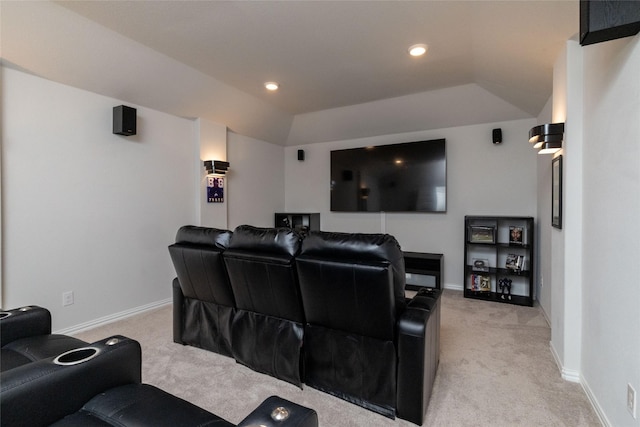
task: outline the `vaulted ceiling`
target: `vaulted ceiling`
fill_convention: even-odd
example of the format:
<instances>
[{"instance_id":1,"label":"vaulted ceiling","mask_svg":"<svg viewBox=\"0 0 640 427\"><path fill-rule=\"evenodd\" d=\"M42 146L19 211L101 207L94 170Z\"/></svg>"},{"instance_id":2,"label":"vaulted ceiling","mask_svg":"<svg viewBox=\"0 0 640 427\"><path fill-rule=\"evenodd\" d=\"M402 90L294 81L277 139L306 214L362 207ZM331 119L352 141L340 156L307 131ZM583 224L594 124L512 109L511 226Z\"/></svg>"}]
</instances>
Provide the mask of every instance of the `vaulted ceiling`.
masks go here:
<instances>
[{"instance_id":1,"label":"vaulted ceiling","mask_svg":"<svg viewBox=\"0 0 640 427\"><path fill-rule=\"evenodd\" d=\"M578 0L487 1L55 1L57 5L81 17L138 43L264 103L291 117L299 115L473 84L508 103L530 117L536 117L551 95L553 64L567 40L579 31ZM424 57L416 58L407 55L407 48L414 43L427 43L428 51ZM277 81L281 88L275 92L266 91L262 83L267 81Z\"/></svg>"}]
</instances>

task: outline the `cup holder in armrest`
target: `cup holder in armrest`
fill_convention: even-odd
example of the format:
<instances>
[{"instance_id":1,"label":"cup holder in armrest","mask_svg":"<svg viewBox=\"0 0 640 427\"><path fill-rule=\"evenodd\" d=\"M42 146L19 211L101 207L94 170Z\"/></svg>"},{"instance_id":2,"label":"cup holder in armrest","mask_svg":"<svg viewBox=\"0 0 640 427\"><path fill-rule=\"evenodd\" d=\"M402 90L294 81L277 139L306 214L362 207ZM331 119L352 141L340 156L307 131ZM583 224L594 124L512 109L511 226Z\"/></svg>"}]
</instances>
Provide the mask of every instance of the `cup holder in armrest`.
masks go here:
<instances>
[{"instance_id":1,"label":"cup holder in armrest","mask_svg":"<svg viewBox=\"0 0 640 427\"><path fill-rule=\"evenodd\" d=\"M84 347L82 348L74 349L61 354L54 359L53 363L60 365L67 366L79 364L87 361L93 358L99 354L100 350L94 347Z\"/></svg>"},{"instance_id":2,"label":"cup holder in armrest","mask_svg":"<svg viewBox=\"0 0 640 427\"><path fill-rule=\"evenodd\" d=\"M0 312L0 319L3 319L8 317L11 316L12 313L10 312L6 312L2 311L4 312Z\"/></svg>"}]
</instances>

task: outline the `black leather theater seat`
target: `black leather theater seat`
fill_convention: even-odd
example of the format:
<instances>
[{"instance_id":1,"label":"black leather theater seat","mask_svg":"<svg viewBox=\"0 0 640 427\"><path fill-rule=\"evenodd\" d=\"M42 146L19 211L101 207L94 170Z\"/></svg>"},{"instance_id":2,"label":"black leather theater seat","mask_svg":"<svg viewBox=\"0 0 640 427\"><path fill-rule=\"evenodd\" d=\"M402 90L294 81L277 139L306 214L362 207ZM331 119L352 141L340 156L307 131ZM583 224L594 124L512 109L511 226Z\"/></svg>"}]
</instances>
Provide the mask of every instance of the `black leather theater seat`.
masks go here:
<instances>
[{"instance_id":1,"label":"black leather theater seat","mask_svg":"<svg viewBox=\"0 0 640 427\"><path fill-rule=\"evenodd\" d=\"M237 306L232 329L232 342L233 354L237 361L255 370L300 386L302 382L301 367L304 316L295 266L295 255L299 252L301 236L295 231L284 228L261 228L244 225L235 228L228 250L224 252L224 258Z\"/></svg>"},{"instance_id":2,"label":"black leather theater seat","mask_svg":"<svg viewBox=\"0 0 640 427\"><path fill-rule=\"evenodd\" d=\"M304 358L306 384L391 418L397 416L421 425L426 411L437 366L438 354L436 330L439 326L439 295L434 290L432 299L421 295L418 300L407 303L404 296L405 274L403 254L395 237L383 234L361 234L310 232L303 242L301 252L296 260L304 309L306 317Z\"/></svg>"},{"instance_id":3,"label":"black leather theater seat","mask_svg":"<svg viewBox=\"0 0 640 427\"><path fill-rule=\"evenodd\" d=\"M231 341L231 326L235 313L235 301L221 253L228 247L232 232L225 230L192 226L184 226L178 230L175 244L169 246L169 252L178 277L173 282L174 312L173 334L175 342L201 348L228 356L232 356Z\"/></svg>"},{"instance_id":4,"label":"black leather theater seat","mask_svg":"<svg viewBox=\"0 0 640 427\"><path fill-rule=\"evenodd\" d=\"M141 383L141 349L138 342L122 336L113 336L51 358L37 361L0 373L0 424L4 427L103 427L107 426L130 427L230 427L235 425L220 417L151 385ZM318 427L316 411L272 395L239 424L245 427L254 426L258 420L263 427ZM272 414L278 415L277 420Z\"/></svg>"}]
</instances>

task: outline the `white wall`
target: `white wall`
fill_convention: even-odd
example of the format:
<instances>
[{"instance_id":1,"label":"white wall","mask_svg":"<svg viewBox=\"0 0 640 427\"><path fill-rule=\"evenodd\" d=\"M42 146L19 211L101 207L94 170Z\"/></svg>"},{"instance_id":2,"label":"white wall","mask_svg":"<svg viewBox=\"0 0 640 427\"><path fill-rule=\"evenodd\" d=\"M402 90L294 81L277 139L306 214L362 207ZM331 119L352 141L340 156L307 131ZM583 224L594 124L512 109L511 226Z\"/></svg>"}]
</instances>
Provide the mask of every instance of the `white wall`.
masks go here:
<instances>
[{"instance_id":1,"label":"white wall","mask_svg":"<svg viewBox=\"0 0 640 427\"><path fill-rule=\"evenodd\" d=\"M228 159L230 163L228 196L229 201L228 210L229 220L228 227L232 230L239 225L246 224L262 227L272 227L274 223L274 213L282 210L284 206L284 147L252 138L229 132L228 137Z\"/></svg>"},{"instance_id":2,"label":"white wall","mask_svg":"<svg viewBox=\"0 0 640 427\"><path fill-rule=\"evenodd\" d=\"M287 211L321 212L321 230L356 232L385 232L395 236L405 251L444 253L444 283L446 287L462 289L463 271L464 215L495 215L536 216L536 153L528 142L528 130L537 123L534 119L520 120L375 137L289 147L285 148L285 206ZM330 213L330 151L335 149L432 139L447 138L447 212L443 214L410 213ZM500 127L503 132L503 144L497 145L492 144L492 129ZM305 161L297 161L297 149L305 149Z\"/></svg>"},{"instance_id":3,"label":"white wall","mask_svg":"<svg viewBox=\"0 0 640 427\"><path fill-rule=\"evenodd\" d=\"M7 63L58 82L81 88L97 93L182 117L201 117L216 123L222 123L237 132L270 141L282 141L288 135L293 117L261 100L226 84L84 17L52 1L0 1L0 26L2 30L2 59Z\"/></svg>"},{"instance_id":4,"label":"white wall","mask_svg":"<svg viewBox=\"0 0 640 427\"><path fill-rule=\"evenodd\" d=\"M627 382L640 393L640 245L640 35L631 37L584 47L584 170L583 255L582 376L585 384L612 426L640 426L640 419L634 420L626 408Z\"/></svg>"},{"instance_id":5,"label":"white wall","mask_svg":"<svg viewBox=\"0 0 640 427\"><path fill-rule=\"evenodd\" d=\"M537 155L537 190L538 194L537 201L536 230L537 275L536 290L536 295L539 305L549 324L551 324L552 303L551 294L551 212L551 195L550 190L552 185L551 178L551 163L549 156L541 155ZM538 117L538 124L552 123L552 98L550 98L545 107Z\"/></svg>"},{"instance_id":6,"label":"white wall","mask_svg":"<svg viewBox=\"0 0 640 427\"><path fill-rule=\"evenodd\" d=\"M143 108L138 108L138 135L127 137L112 134L112 108L123 102L46 80L12 69L4 68L2 81L3 163L3 279L4 306L13 307L29 304L43 305L52 311L54 329L58 330L138 307L169 300L171 281L175 275L167 250L179 226L195 222L197 190L193 156L195 149L194 122ZM75 305L62 307L61 295L65 291L74 291Z\"/></svg>"}]
</instances>

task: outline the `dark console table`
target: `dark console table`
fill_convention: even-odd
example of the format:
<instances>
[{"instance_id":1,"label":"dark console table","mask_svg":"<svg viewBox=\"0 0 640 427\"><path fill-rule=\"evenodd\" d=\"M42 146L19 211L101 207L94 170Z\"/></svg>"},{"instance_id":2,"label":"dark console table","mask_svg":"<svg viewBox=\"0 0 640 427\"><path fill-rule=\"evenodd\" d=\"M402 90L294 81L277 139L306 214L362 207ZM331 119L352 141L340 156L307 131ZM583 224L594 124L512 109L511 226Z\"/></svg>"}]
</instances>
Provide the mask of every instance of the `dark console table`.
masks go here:
<instances>
[{"instance_id":1,"label":"dark console table","mask_svg":"<svg viewBox=\"0 0 640 427\"><path fill-rule=\"evenodd\" d=\"M410 290L419 290L426 287L441 289L443 269L443 254L424 253L414 252L403 252L405 261L405 269L407 276L405 289Z\"/></svg>"}]
</instances>

